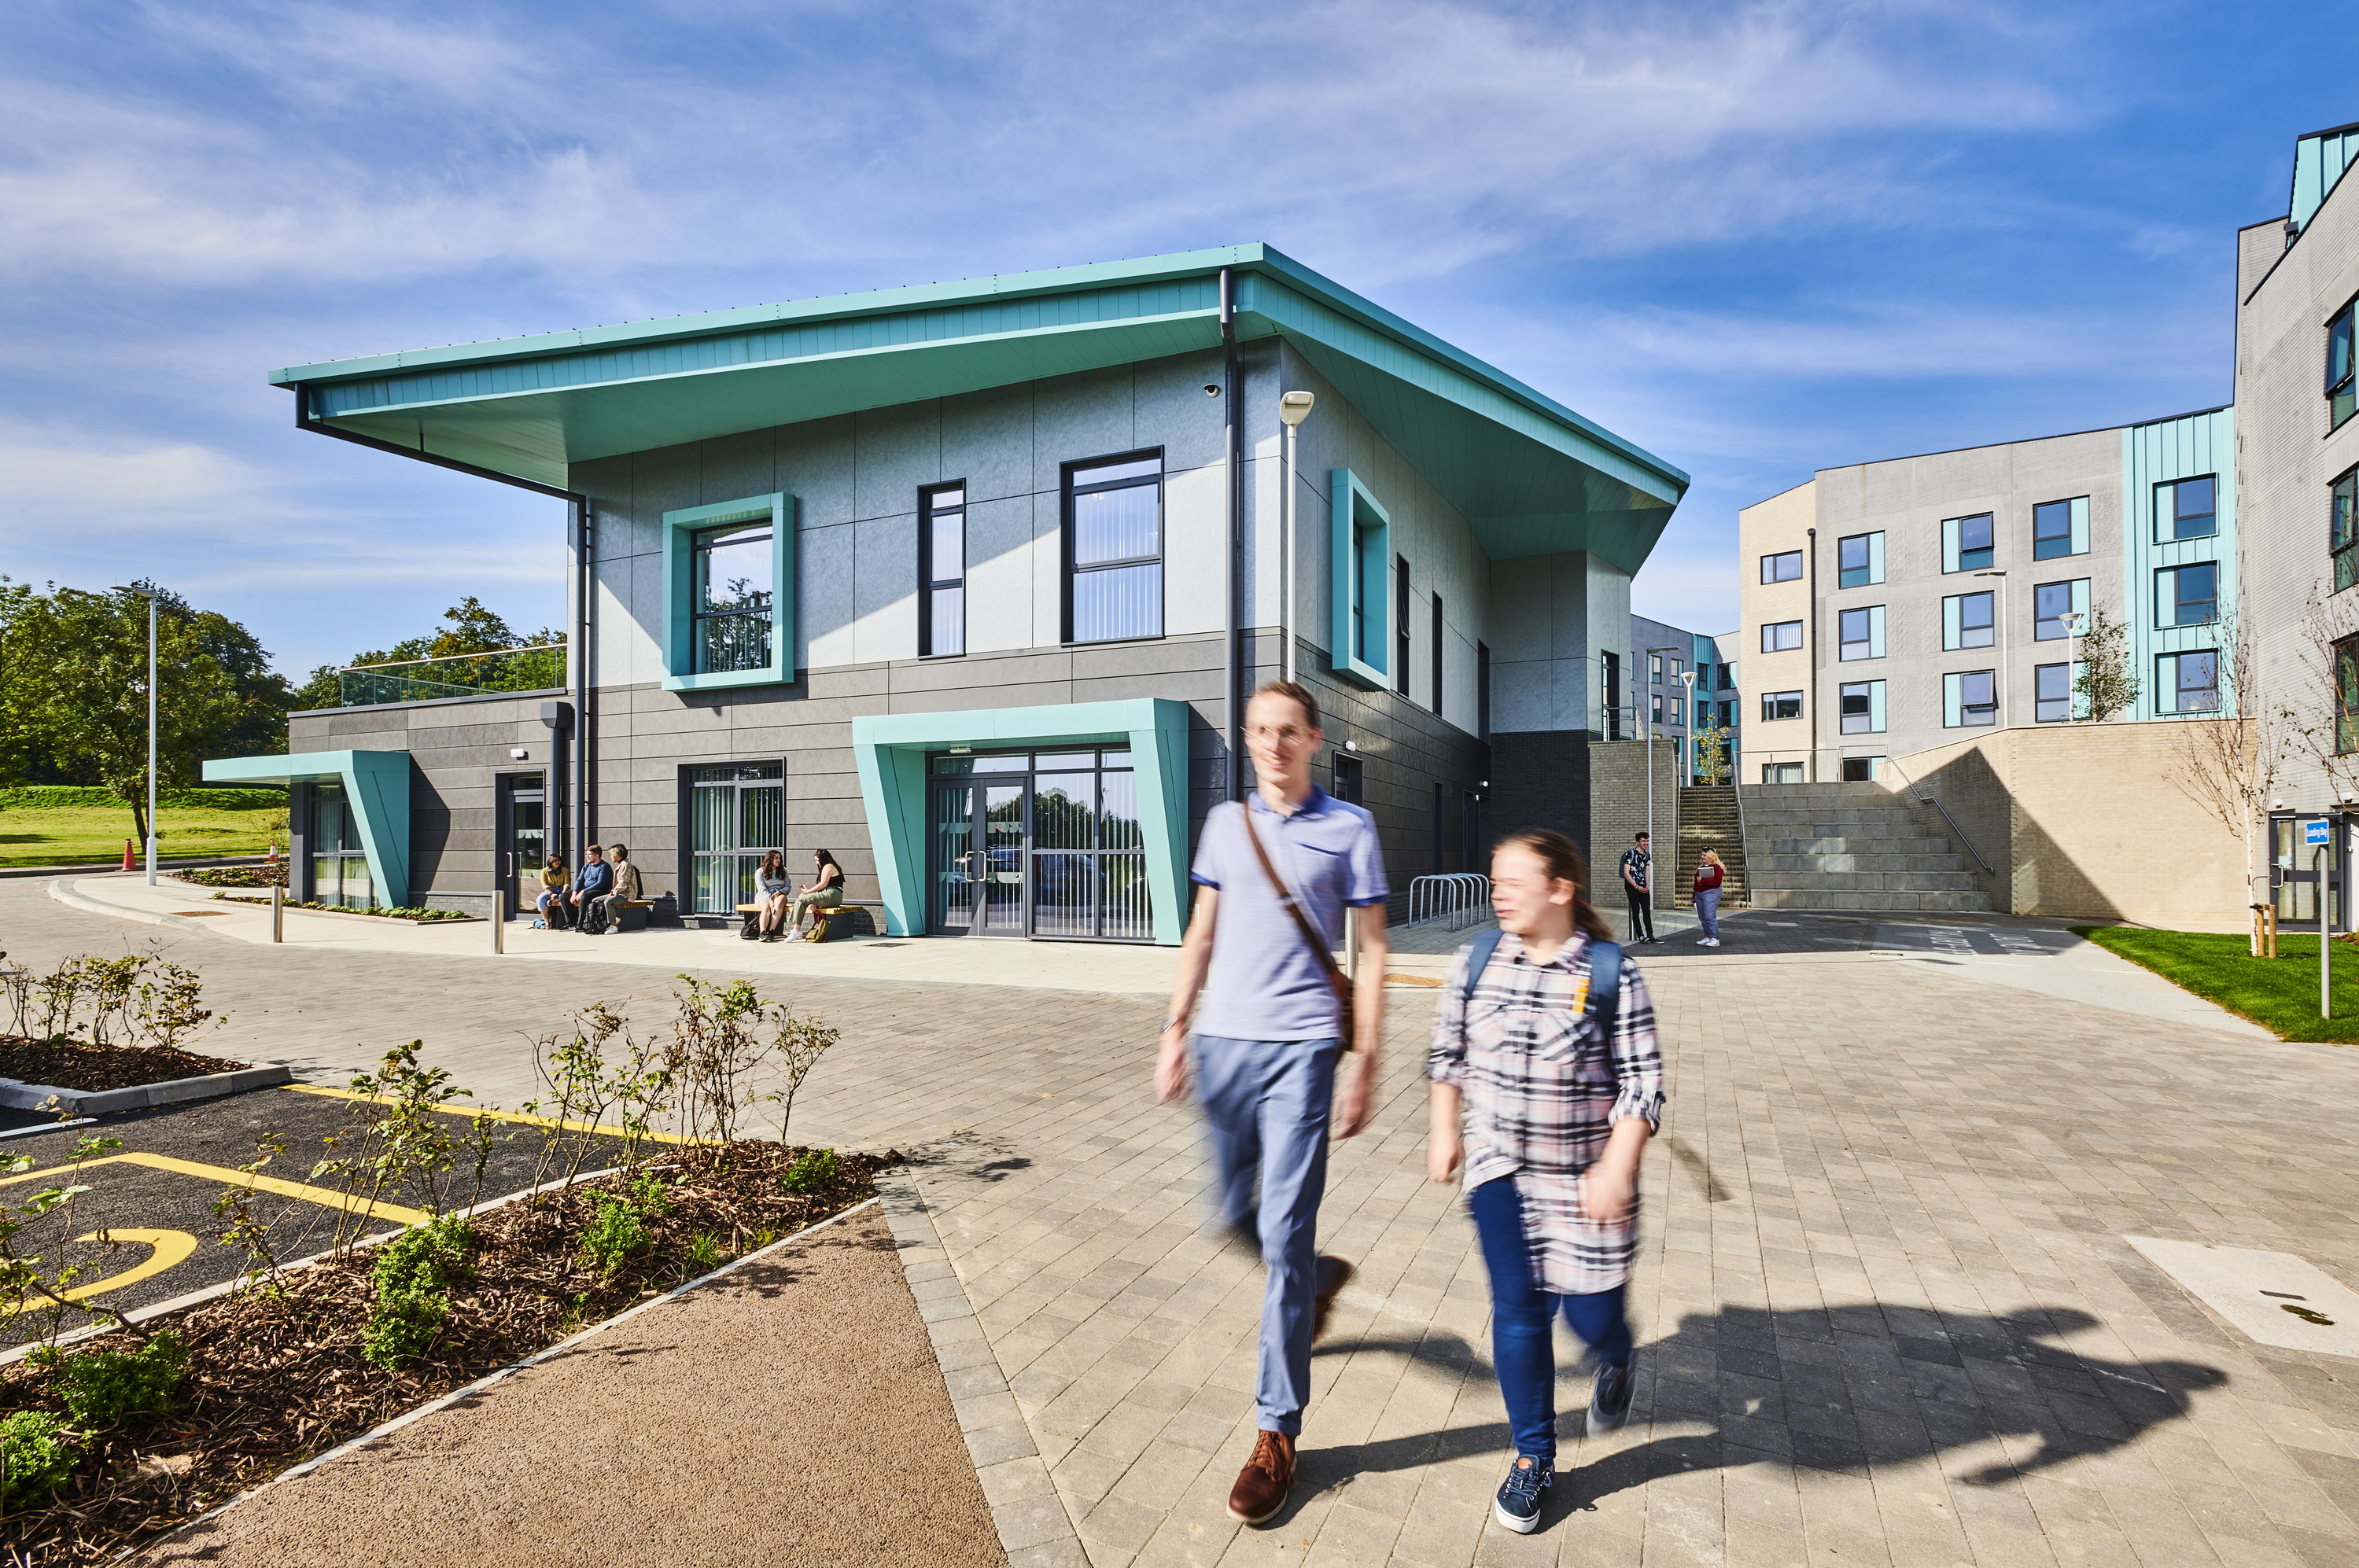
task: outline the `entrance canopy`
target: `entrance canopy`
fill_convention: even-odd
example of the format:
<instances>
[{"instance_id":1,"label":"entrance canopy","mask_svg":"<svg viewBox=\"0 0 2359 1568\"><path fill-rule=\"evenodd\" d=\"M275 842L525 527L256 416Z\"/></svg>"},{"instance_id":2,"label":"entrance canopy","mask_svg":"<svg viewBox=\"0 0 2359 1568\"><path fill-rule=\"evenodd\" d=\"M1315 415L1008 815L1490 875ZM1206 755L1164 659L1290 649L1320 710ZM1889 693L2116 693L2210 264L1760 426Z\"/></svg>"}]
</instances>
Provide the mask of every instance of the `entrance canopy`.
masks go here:
<instances>
[{"instance_id":1,"label":"entrance canopy","mask_svg":"<svg viewBox=\"0 0 2359 1568\"><path fill-rule=\"evenodd\" d=\"M1239 339L1283 338L1332 384L1470 523L1492 560L1586 549L1635 574L1688 485L1688 475L1514 378L1260 243L1107 264L1060 268L293 367L270 377L298 394L299 420L562 490L573 462L1219 347L1221 270L1232 270Z\"/></svg>"},{"instance_id":2,"label":"entrance canopy","mask_svg":"<svg viewBox=\"0 0 2359 1568\"><path fill-rule=\"evenodd\" d=\"M205 783L340 783L357 827L378 899L386 907L408 906L410 753L406 751L341 751L209 760L202 764Z\"/></svg>"},{"instance_id":3,"label":"entrance canopy","mask_svg":"<svg viewBox=\"0 0 2359 1568\"><path fill-rule=\"evenodd\" d=\"M895 935L920 935L928 930L927 755L958 746L981 749L1127 743L1132 752L1155 942L1176 946L1184 931L1188 809L1187 769L1190 708L1175 699L1143 699L949 712L862 717L853 719L853 744L888 932Z\"/></svg>"}]
</instances>

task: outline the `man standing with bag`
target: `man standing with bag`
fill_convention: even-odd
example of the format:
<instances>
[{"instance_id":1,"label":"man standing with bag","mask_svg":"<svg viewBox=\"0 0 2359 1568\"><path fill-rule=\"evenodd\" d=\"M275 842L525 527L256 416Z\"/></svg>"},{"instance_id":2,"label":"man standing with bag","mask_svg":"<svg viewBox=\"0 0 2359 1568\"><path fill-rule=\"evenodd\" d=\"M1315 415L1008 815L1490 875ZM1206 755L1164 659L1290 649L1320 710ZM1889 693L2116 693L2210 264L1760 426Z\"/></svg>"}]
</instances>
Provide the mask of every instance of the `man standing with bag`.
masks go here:
<instances>
[{"instance_id":1,"label":"man standing with bag","mask_svg":"<svg viewBox=\"0 0 2359 1568\"><path fill-rule=\"evenodd\" d=\"M1654 944L1657 940L1653 930L1651 898L1651 856L1650 835L1642 831L1636 835L1634 848L1624 852L1620 861L1620 872L1629 901L1629 939L1632 945Z\"/></svg>"},{"instance_id":2,"label":"man standing with bag","mask_svg":"<svg viewBox=\"0 0 2359 1568\"><path fill-rule=\"evenodd\" d=\"M1295 1444L1309 1393L1310 1347L1352 1265L1316 1252L1315 1220L1323 1192L1332 1102L1334 1137L1352 1137L1369 1123L1378 1069L1388 891L1374 820L1363 808L1335 800L1310 782L1310 765L1323 743L1315 697L1299 683L1271 682L1255 694L1246 709L1245 737L1258 783L1244 802L1220 805L1207 816L1191 877L1199 891L1159 1046L1155 1078L1158 1098L1173 1102L1187 1092L1189 1015L1201 989L1206 995L1194 1036L1196 1069L1215 1161L1222 1214L1233 1227L1257 1239L1267 1274L1258 1354L1256 1444L1229 1498L1231 1517L1260 1525L1280 1511L1296 1478ZM1345 981L1332 957L1349 909L1359 935L1360 977Z\"/></svg>"}]
</instances>

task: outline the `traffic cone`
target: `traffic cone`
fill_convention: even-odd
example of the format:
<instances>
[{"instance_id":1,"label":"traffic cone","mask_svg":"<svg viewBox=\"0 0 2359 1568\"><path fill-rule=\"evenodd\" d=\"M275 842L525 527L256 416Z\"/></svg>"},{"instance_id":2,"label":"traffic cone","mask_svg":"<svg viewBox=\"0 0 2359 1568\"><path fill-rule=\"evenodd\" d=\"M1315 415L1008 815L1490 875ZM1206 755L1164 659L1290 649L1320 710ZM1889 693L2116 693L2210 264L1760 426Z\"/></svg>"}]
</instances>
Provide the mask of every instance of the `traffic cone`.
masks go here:
<instances>
[{"instance_id":1,"label":"traffic cone","mask_svg":"<svg viewBox=\"0 0 2359 1568\"><path fill-rule=\"evenodd\" d=\"M121 870L125 871L131 871L137 869L134 853L134 840L126 837Z\"/></svg>"},{"instance_id":2,"label":"traffic cone","mask_svg":"<svg viewBox=\"0 0 2359 1568\"><path fill-rule=\"evenodd\" d=\"M270 840L266 864L270 865L276 865L278 858L275 838Z\"/></svg>"}]
</instances>

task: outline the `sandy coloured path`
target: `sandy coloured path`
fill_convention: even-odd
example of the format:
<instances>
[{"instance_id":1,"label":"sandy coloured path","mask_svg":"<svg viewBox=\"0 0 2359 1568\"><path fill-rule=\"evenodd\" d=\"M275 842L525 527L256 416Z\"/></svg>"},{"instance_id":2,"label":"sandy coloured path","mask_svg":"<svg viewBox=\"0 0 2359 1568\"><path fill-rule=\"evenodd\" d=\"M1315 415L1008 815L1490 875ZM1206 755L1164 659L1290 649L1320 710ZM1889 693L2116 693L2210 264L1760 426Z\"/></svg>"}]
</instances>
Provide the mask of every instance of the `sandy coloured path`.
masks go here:
<instances>
[{"instance_id":1,"label":"sandy coloured path","mask_svg":"<svg viewBox=\"0 0 2359 1568\"><path fill-rule=\"evenodd\" d=\"M874 1208L589 1340L582 1346L307 1476L272 1487L145 1556L147 1563L473 1568L476 1565L804 1564L1004 1568L1006 1562L884 1217Z\"/></svg>"}]
</instances>

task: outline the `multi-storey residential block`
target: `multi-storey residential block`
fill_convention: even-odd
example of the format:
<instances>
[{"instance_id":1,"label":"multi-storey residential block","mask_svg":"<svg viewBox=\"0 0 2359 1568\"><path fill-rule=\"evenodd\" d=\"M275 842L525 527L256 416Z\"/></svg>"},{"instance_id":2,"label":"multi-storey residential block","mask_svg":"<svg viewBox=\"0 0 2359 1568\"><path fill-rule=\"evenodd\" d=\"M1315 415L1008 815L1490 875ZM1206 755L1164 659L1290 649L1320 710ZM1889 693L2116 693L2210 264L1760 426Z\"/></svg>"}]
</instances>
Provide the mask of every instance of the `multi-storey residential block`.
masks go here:
<instances>
[{"instance_id":1,"label":"multi-storey residential block","mask_svg":"<svg viewBox=\"0 0 2359 1568\"><path fill-rule=\"evenodd\" d=\"M1723 759L1733 762L1742 752L1737 740L1741 702L1735 678L1734 638L1700 634L1634 614L1630 621L1632 643L1625 668L1637 672L1636 706L1609 720L1608 738L1635 738L1644 734L1673 741L1679 777L1693 782L1703 762L1696 737L1707 729L1720 731Z\"/></svg>"},{"instance_id":2,"label":"multi-storey residential block","mask_svg":"<svg viewBox=\"0 0 2359 1568\"><path fill-rule=\"evenodd\" d=\"M890 933L1177 942L1186 915L1190 845L1206 810L1244 785L1243 696L1289 671L1318 691L1328 740L1320 781L1375 813L1397 895L1418 875L1479 864L1490 830L1534 823L1587 837L1587 741L1600 730L1599 669L1631 643L1627 591L1688 480L1632 443L1265 246L1250 245L298 367L278 373L304 428L536 491L565 503L571 629L562 687L492 696L414 683L384 700L293 717L289 756L215 761L206 774L294 784L299 893L341 901L482 906L519 891L545 849L625 840L651 892L687 918L728 919L769 849L799 871L825 847ZM1313 395L1292 443L1279 398Z\"/></svg>"},{"instance_id":3,"label":"multi-storey residential block","mask_svg":"<svg viewBox=\"0 0 2359 1568\"><path fill-rule=\"evenodd\" d=\"M2233 411L2224 407L2144 424L1821 470L1805 483L1740 512L1740 568L1748 783L1882 779L1887 760L1937 748L1975 730L2072 724L2087 716L2077 689L2082 639L2099 615L2125 629L2120 646L2140 690L2125 719L2217 716L2223 705L2217 646L2221 606L2234 604L2236 574Z\"/></svg>"}]
</instances>

